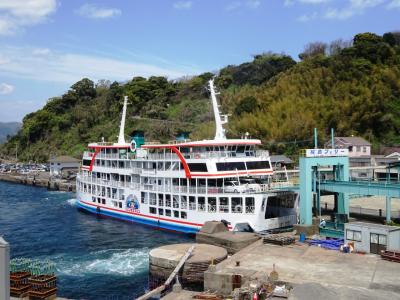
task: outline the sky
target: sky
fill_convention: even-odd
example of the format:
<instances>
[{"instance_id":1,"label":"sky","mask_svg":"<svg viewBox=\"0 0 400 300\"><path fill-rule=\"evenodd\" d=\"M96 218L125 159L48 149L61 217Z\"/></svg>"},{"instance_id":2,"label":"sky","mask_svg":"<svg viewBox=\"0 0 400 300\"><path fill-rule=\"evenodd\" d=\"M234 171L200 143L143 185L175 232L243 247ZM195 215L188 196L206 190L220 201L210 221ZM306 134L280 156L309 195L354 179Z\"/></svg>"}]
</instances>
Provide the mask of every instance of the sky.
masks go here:
<instances>
[{"instance_id":1,"label":"sky","mask_svg":"<svg viewBox=\"0 0 400 300\"><path fill-rule=\"evenodd\" d=\"M328 42L338 39L350 40L355 34L362 32L374 32L378 34L400 30L400 0L101 0L0 0L0 122L21 121L26 114L41 108L49 98L62 95L74 83L87 76L95 82L101 79L126 81L135 76L166 76L170 79L216 70L227 65L238 64L251 60L253 55L268 51L288 54L296 59L307 43L317 41Z\"/></svg>"}]
</instances>

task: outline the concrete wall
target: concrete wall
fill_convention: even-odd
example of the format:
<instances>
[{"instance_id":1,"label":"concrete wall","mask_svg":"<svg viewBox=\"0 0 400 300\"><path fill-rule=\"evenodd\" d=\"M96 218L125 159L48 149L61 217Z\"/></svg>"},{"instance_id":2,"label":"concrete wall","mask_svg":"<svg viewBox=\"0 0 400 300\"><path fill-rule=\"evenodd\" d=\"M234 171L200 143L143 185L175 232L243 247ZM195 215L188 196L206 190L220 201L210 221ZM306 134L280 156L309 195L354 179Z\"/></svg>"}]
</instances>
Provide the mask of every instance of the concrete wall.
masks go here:
<instances>
[{"instance_id":1,"label":"concrete wall","mask_svg":"<svg viewBox=\"0 0 400 300\"><path fill-rule=\"evenodd\" d=\"M10 271L9 267L10 253L9 245L1 236L0 238L0 299L5 300L11 299L10 298L10 275L9 277Z\"/></svg>"},{"instance_id":2,"label":"concrete wall","mask_svg":"<svg viewBox=\"0 0 400 300\"><path fill-rule=\"evenodd\" d=\"M396 251L400 251L400 230L392 232L391 232L388 244L387 250Z\"/></svg>"}]
</instances>

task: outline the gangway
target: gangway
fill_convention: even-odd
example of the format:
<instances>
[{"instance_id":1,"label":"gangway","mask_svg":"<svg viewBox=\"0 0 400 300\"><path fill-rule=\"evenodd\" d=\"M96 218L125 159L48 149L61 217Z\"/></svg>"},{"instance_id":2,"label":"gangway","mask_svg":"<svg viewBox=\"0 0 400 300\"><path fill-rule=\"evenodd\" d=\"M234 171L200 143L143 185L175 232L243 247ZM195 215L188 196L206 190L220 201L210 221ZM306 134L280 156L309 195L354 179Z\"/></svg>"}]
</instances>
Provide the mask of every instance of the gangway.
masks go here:
<instances>
[{"instance_id":1,"label":"gangway","mask_svg":"<svg viewBox=\"0 0 400 300\"><path fill-rule=\"evenodd\" d=\"M317 182L318 189L333 192L344 193L360 195L367 195L384 196L389 197L400 198L400 184L388 183L373 182L367 181L344 181L324 180L326 181Z\"/></svg>"},{"instance_id":2,"label":"gangway","mask_svg":"<svg viewBox=\"0 0 400 300\"><path fill-rule=\"evenodd\" d=\"M400 184L384 182L354 181L321 180L317 182L318 189L321 190L345 194L367 195L382 196L386 196L386 221L389 222L391 221L391 198L400 198Z\"/></svg>"}]
</instances>

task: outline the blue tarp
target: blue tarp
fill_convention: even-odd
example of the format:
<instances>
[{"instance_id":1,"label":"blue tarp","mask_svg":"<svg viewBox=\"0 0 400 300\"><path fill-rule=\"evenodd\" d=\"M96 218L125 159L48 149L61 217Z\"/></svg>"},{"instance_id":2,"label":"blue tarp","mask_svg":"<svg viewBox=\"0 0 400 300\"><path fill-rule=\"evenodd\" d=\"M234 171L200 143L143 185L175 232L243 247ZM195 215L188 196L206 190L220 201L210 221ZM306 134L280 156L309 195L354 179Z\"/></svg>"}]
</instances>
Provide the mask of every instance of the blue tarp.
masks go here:
<instances>
[{"instance_id":1,"label":"blue tarp","mask_svg":"<svg viewBox=\"0 0 400 300\"><path fill-rule=\"evenodd\" d=\"M314 240L309 240L307 241L310 245L319 246L326 249L335 250L339 250L341 245L345 244L343 239L338 239L324 240L312 239Z\"/></svg>"}]
</instances>

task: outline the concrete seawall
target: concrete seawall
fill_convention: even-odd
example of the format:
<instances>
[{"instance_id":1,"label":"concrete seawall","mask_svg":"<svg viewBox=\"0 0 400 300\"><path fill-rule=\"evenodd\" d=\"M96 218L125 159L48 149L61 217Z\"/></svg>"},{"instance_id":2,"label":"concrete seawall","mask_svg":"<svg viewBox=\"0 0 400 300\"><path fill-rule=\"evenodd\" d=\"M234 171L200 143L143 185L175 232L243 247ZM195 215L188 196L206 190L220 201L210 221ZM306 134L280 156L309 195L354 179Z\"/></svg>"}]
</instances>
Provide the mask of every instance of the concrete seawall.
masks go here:
<instances>
[{"instance_id":1,"label":"concrete seawall","mask_svg":"<svg viewBox=\"0 0 400 300\"><path fill-rule=\"evenodd\" d=\"M48 188L50 190L68 191L75 192L76 190L76 185L75 180L66 180L54 179L50 178L49 174L47 173L32 174L24 175L16 173L0 173L0 181L4 181L9 182L20 184L29 185Z\"/></svg>"}]
</instances>

